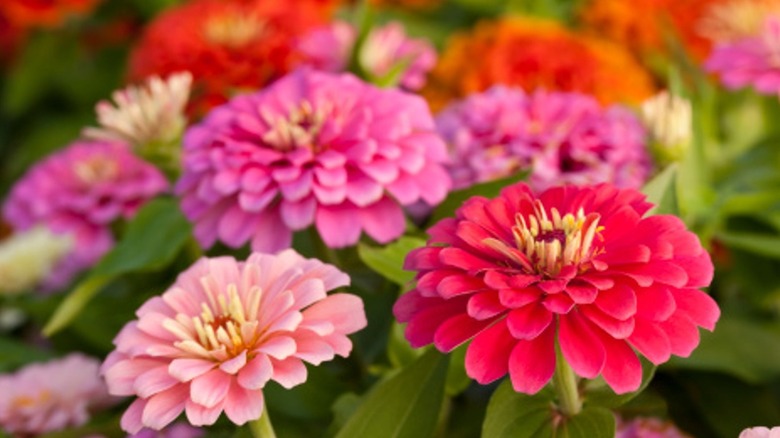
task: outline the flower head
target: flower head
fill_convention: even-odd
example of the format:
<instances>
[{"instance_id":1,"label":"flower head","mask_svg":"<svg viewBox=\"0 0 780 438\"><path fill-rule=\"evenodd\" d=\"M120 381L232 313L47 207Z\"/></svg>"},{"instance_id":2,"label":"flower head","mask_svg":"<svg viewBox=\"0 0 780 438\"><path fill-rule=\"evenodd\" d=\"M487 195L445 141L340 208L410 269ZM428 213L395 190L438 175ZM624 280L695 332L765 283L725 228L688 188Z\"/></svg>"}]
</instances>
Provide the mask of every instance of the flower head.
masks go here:
<instances>
[{"instance_id":1,"label":"flower head","mask_svg":"<svg viewBox=\"0 0 780 438\"><path fill-rule=\"evenodd\" d=\"M171 8L158 15L144 31L140 41L131 54L130 65L130 77L134 80L141 80L154 75L164 76L181 71L190 71L193 77L193 93L190 104L193 111L200 112L222 103L239 89L256 89L287 73L295 62L294 41L310 29L325 22L335 1L329 0L297 0L295 7L290 7L286 2L253 0L241 1L207 0L194 0Z\"/></svg>"},{"instance_id":2,"label":"flower head","mask_svg":"<svg viewBox=\"0 0 780 438\"><path fill-rule=\"evenodd\" d=\"M766 18L762 32L756 36L741 39L732 43L725 43L717 46L705 64L707 70L718 74L722 83L726 88L735 89L751 86L759 93L768 94L777 94L780 90L780 15Z\"/></svg>"},{"instance_id":3,"label":"flower head","mask_svg":"<svg viewBox=\"0 0 780 438\"><path fill-rule=\"evenodd\" d=\"M660 162L676 161L680 159L692 140L693 134L691 102L684 98L664 91L642 103L641 110L642 118L650 133L655 153Z\"/></svg>"},{"instance_id":4,"label":"flower head","mask_svg":"<svg viewBox=\"0 0 780 438\"><path fill-rule=\"evenodd\" d=\"M498 21L479 23L471 33L457 35L450 39L430 77L424 93L433 107L438 109L452 99L461 98L475 92L483 91L497 84L516 86L532 91L538 88L562 91L576 91L593 95L603 103L626 102L639 102L653 93L650 75L621 46L591 37L573 33L555 22L517 18L506 18Z\"/></svg>"},{"instance_id":5,"label":"flower head","mask_svg":"<svg viewBox=\"0 0 780 438\"><path fill-rule=\"evenodd\" d=\"M408 254L404 268L417 272L416 288L400 297L393 309L398 321L407 322L406 336L414 348L432 343L445 353L470 340L465 363L467 374L484 385L509 374L515 390L533 395L549 382L556 367L556 343L560 346L562 357L579 377L592 378L600 375L617 394L634 391L641 385L642 371L637 351L656 365L667 361L671 355L688 356L699 342L698 326L712 330L720 314L716 302L698 288L709 285L713 274L712 262L695 235L675 216L661 215L642 217L652 207L637 190L615 188L607 184L586 187L566 186L549 189L536 197L524 183L506 187L496 199L470 198L456 213L456 217L444 219L431 228L429 244Z\"/></svg>"},{"instance_id":6,"label":"flower head","mask_svg":"<svg viewBox=\"0 0 780 438\"><path fill-rule=\"evenodd\" d=\"M114 244L110 226L117 219L132 217L144 202L167 189L168 185L162 174L151 165L134 156L124 144L98 141L90 142L80 141L72 144L37 163L16 183L4 205L3 213L7 221L17 230L26 230L41 223L56 234L69 233L75 238L73 252L56 265L55 280L51 286L55 288L64 285L74 273L96 262Z\"/></svg>"},{"instance_id":7,"label":"flower head","mask_svg":"<svg viewBox=\"0 0 780 438\"><path fill-rule=\"evenodd\" d=\"M496 86L483 93L474 94L445 108L435 117L438 130L450 147L450 159L448 166L455 188L467 187L477 183L504 177L523 170L530 170L530 184L537 190L564 183L583 184L601 182L611 182L620 187L639 188L649 174L650 162L645 149L645 133L640 123L628 109L615 105L605 108L591 97L583 94L539 91L527 96L522 90Z\"/></svg>"},{"instance_id":8,"label":"flower head","mask_svg":"<svg viewBox=\"0 0 780 438\"><path fill-rule=\"evenodd\" d=\"M37 226L16 234L5 240L0 240L0 294L14 294L30 290L50 278L56 265L72 250L74 244L72 236L68 234L56 234L42 226Z\"/></svg>"},{"instance_id":9,"label":"flower head","mask_svg":"<svg viewBox=\"0 0 780 438\"><path fill-rule=\"evenodd\" d=\"M102 369L112 395L138 395L122 418L122 429L135 434L143 427L160 430L185 411L190 423L196 426L213 424L223 411L232 422L240 425L260 417L263 410L263 387L271 379L288 388L303 383L307 374L304 362L316 365L337 355L345 357L350 353L352 345L347 335L363 328L366 324L362 301L357 296L341 293L328 295L327 291L349 284L349 277L332 266L313 259L305 259L290 249L277 255L254 254L244 263L229 257L202 259L179 276L175 284L161 296L150 299L137 312L138 320L127 323L115 340L116 350L110 353Z\"/></svg>"},{"instance_id":10,"label":"flower head","mask_svg":"<svg viewBox=\"0 0 780 438\"><path fill-rule=\"evenodd\" d=\"M111 399L99 374L99 361L77 354L72 354L64 358L40 364L30 364L15 373L0 375L0 429L14 436L33 436L81 425L87 422L91 411L110 403Z\"/></svg>"},{"instance_id":11,"label":"flower head","mask_svg":"<svg viewBox=\"0 0 780 438\"><path fill-rule=\"evenodd\" d=\"M90 139L122 141L139 148L152 143L169 143L178 139L184 129L186 122L184 110L189 95L192 77L188 72L173 74L164 80L157 76L149 77L144 86L130 86L122 90L115 91L112 96L114 104L108 101L102 101L97 104L96 109L100 128L86 128L83 134Z\"/></svg>"},{"instance_id":12,"label":"flower head","mask_svg":"<svg viewBox=\"0 0 780 438\"><path fill-rule=\"evenodd\" d=\"M740 434L738 438L780 438L780 427L766 428L768 427L754 427L743 430Z\"/></svg>"},{"instance_id":13,"label":"flower head","mask_svg":"<svg viewBox=\"0 0 780 438\"><path fill-rule=\"evenodd\" d=\"M304 229L314 223L325 243L332 248L354 245L363 231L379 242L387 242L400 236L405 228L405 218L401 207L421 200L434 205L444 198L449 188L449 178L440 163L447 158L445 145L435 133L433 120L422 98L398 90L375 88L348 74L336 75L304 69L287 76L260 92L239 96L213 111L199 124L192 126L185 135L184 171L176 189L183 197L182 208L189 219L195 222L195 235L204 246L211 246L218 238L229 246L238 247L251 240L253 250L276 251L290 245L292 231Z\"/></svg>"},{"instance_id":14,"label":"flower head","mask_svg":"<svg viewBox=\"0 0 780 438\"><path fill-rule=\"evenodd\" d=\"M5 14L13 24L23 27L43 27L52 28L60 26L71 16L84 15L90 12L96 7L100 0L58 0L40 1L18 0L5 0L0 3L0 15Z\"/></svg>"},{"instance_id":15,"label":"flower head","mask_svg":"<svg viewBox=\"0 0 780 438\"><path fill-rule=\"evenodd\" d=\"M184 422L179 422L168 426L159 431L152 429L144 428L139 432L128 437L129 438L201 438L205 433L203 429L194 427Z\"/></svg>"},{"instance_id":16,"label":"flower head","mask_svg":"<svg viewBox=\"0 0 780 438\"><path fill-rule=\"evenodd\" d=\"M673 423L650 417L638 417L627 420L617 418L617 424L615 438L690 438L689 434L680 431Z\"/></svg>"}]
</instances>

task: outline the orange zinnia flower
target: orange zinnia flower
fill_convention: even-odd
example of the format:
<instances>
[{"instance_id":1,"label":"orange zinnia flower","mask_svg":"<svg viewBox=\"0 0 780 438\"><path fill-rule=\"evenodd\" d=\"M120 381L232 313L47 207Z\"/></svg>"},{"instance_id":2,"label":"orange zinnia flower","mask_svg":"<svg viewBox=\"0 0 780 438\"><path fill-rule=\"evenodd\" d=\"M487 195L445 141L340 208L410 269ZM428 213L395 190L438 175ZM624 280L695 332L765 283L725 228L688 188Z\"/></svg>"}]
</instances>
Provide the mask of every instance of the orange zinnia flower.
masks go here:
<instances>
[{"instance_id":1,"label":"orange zinnia flower","mask_svg":"<svg viewBox=\"0 0 780 438\"><path fill-rule=\"evenodd\" d=\"M653 93L650 75L622 48L606 41L573 33L555 22L515 17L480 23L472 32L454 36L450 41L431 76L430 85L423 93L435 109L439 109L450 100L484 90L495 84L514 85L529 90L540 88L551 90L574 91L592 94L603 103L626 102L637 103Z\"/></svg>"},{"instance_id":2,"label":"orange zinnia flower","mask_svg":"<svg viewBox=\"0 0 780 438\"><path fill-rule=\"evenodd\" d=\"M147 27L131 55L129 76L131 81L140 81L151 75L166 76L175 72L190 71L194 79L190 109L200 113L215 105L222 103L239 90L256 89L288 72L294 65L294 45L296 37L313 27L326 22L335 3L331 0L297 0L296 7L290 8L285 2L250 0L194 0L163 12Z\"/></svg>"},{"instance_id":3,"label":"orange zinnia flower","mask_svg":"<svg viewBox=\"0 0 780 438\"><path fill-rule=\"evenodd\" d=\"M0 13L8 17L9 21L19 27L47 27L51 28L59 26L71 15L83 15L88 13L93 10L100 0L4 0L0 2Z\"/></svg>"}]
</instances>

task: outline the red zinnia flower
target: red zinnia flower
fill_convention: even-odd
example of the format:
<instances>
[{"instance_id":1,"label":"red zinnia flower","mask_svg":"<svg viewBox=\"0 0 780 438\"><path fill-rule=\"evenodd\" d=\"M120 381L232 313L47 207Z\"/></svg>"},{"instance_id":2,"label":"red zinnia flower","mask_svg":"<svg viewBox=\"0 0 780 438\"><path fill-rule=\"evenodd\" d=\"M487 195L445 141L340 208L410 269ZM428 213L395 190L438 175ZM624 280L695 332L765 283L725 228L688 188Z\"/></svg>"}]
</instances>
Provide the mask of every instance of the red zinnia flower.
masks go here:
<instances>
[{"instance_id":1,"label":"red zinnia flower","mask_svg":"<svg viewBox=\"0 0 780 438\"><path fill-rule=\"evenodd\" d=\"M428 245L409 253L404 268L418 271L416 288L401 297L393 309L399 321L409 323L405 333L414 348L432 343L444 353L473 338L466 355L466 370L478 383L489 383L509 373L514 388L522 393L535 394L553 377L558 343L563 357L577 375L592 379L600 374L617 394L637 390L643 374L635 350L657 365L668 360L671 354L687 357L699 342L698 325L712 331L720 313L714 300L698 289L709 284L713 274L712 262L695 235L676 216L662 215L643 217L651 206L638 191L605 185L585 187L566 186L550 189L536 197L524 183L505 188L497 199L471 198L456 213L456 217L442 220L431 228Z\"/></svg>"}]
</instances>

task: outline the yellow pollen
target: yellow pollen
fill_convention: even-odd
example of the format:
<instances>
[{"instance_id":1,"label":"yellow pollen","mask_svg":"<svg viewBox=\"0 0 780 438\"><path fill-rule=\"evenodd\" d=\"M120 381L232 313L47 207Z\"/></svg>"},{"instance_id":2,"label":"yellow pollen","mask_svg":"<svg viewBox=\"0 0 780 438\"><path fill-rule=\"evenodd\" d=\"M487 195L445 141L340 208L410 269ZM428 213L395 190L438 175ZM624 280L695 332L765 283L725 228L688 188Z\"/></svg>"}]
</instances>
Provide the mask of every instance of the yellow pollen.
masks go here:
<instances>
[{"instance_id":1,"label":"yellow pollen","mask_svg":"<svg viewBox=\"0 0 780 438\"><path fill-rule=\"evenodd\" d=\"M14 407L23 409L46 403L52 399L51 393L47 390L42 390L37 394L33 396L27 395L21 395L12 399L11 404Z\"/></svg>"},{"instance_id":2,"label":"yellow pollen","mask_svg":"<svg viewBox=\"0 0 780 438\"><path fill-rule=\"evenodd\" d=\"M73 169L77 177L86 184L93 184L114 179L117 175L119 170L118 164L114 161L105 157L92 157L92 158L75 163Z\"/></svg>"},{"instance_id":3,"label":"yellow pollen","mask_svg":"<svg viewBox=\"0 0 780 438\"><path fill-rule=\"evenodd\" d=\"M289 151L301 147L307 147L317 152L319 146L315 142L324 124L326 111L321 108L315 109L309 101L304 100L296 107L292 109L285 118L271 113L265 109L261 109L261 116L270 129L263 136L263 141L281 151Z\"/></svg>"}]
</instances>

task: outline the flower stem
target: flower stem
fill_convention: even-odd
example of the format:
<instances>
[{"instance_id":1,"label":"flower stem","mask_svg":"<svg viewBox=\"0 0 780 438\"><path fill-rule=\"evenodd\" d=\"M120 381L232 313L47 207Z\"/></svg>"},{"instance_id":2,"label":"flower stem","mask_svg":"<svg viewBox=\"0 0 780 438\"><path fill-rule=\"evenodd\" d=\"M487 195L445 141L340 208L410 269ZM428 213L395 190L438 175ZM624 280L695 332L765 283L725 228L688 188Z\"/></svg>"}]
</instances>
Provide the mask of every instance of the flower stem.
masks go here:
<instances>
[{"instance_id":1,"label":"flower stem","mask_svg":"<svg viewBox=\"0 0 780 438\"><path fill-rule=\"evenodd\" d=\"M264 406L262 416L256 420L252 421L251 420L248 424L250 430L254 438L276 438L275 432L274 432L266 406Z\"/></svg>"},{"instance_id":2,"label":"flower stem","mask_svg":"<svg viewBox=\"0 0 780 438\"><path fill-rule=\"evenodd\" d=\"M557 354L556 367L553 379L553 384L561 413L568 417L576 416L582 410L582 401L580 397L577 385L577 379L572 369L558 349Z\"/></svg>"}]
</instances>

